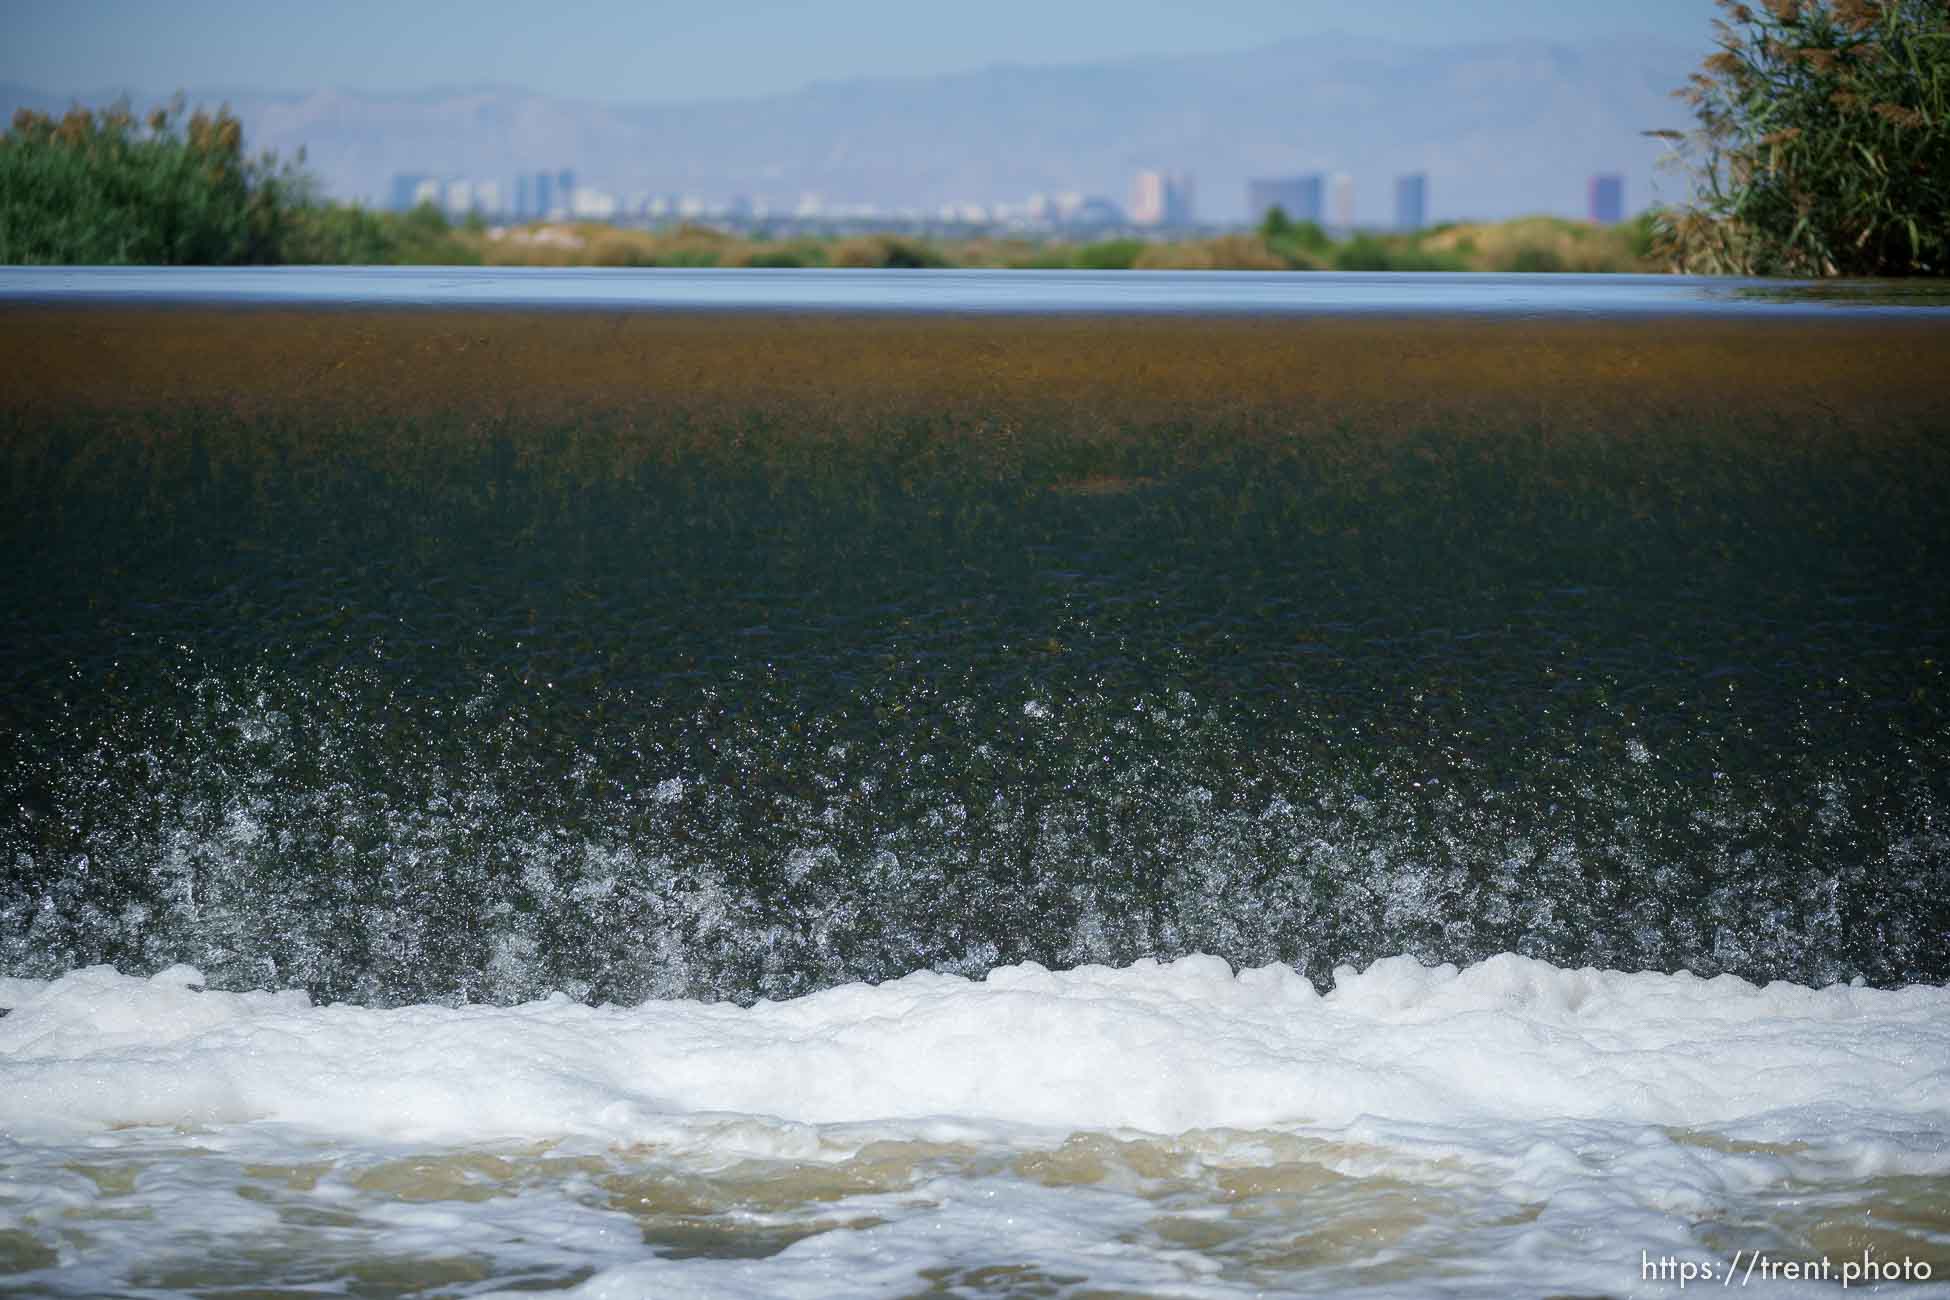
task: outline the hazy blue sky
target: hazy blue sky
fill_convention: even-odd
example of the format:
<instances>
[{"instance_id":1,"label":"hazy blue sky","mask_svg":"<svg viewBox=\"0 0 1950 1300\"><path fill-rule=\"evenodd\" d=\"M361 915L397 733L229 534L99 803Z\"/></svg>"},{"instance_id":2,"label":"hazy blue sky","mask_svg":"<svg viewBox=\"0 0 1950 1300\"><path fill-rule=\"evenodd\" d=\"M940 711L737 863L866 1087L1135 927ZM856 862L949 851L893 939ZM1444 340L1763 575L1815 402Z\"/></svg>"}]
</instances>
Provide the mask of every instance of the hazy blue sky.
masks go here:
<instances>
[{"instance_id":1,"label":"hazy blue sky","mask_svg":"<svg viewBox=\"0 0 1950 1300\"><path fill-rule=\"evenodd\" d=\"M589 99L644 100L745 96L787 91L819 79L942 73L1002 62L1065 63L1134 55L1230 50L1333 29L1433 43L1530 36L1575 41L1623 32L1656 34L1706 46L1712 0L1647 0L1603 5L1583 0L1375 0L1354 4L1304 0L994 0L949 5L919 0L592 0L571 5L521 0L0 0L0 79L64 94L121 87L163 94L176 88L401 90L490 82Z\"/></svg>"}]
</instances>

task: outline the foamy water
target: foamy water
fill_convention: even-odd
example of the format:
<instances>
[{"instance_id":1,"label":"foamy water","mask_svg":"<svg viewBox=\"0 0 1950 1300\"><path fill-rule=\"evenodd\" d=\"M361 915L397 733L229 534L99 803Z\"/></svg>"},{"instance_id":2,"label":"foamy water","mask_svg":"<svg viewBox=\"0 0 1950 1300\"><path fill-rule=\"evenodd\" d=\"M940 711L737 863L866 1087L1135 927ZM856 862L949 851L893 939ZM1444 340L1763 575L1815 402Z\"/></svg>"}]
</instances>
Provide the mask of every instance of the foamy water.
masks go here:
<instances>
[{"instance_id":1,"label":"foamy water","mask_svg":"<svg viewBox=\"0 0 1950 1300\"><path fill-rule=\"evenodd\" d=\"M209 992L188 966L140 980L99 966L50 981L0 980L1 1284L54 1294L202 1294L225 1285L453 1295L567 1286L589 1296L1432 1294L1664 1294L1735 1267L1742 1290L1832 1289L1845 1269L1906 1267L1905 1295L1950 1275L1950 989L1757 986L1729 977L1573 971L1508 954L1461 970L1398 958L1340 972L1325 995L1282 965L1236 972L1214 957L1056 972L1025 964L974 979L931 973L752 1006L674 1000L592 1008L562 997L512 1007L316 1007L301 993ZM1828 1284L1788 1282L1783 1269L1826 1260Z\"/></svg>"}]
</instances>

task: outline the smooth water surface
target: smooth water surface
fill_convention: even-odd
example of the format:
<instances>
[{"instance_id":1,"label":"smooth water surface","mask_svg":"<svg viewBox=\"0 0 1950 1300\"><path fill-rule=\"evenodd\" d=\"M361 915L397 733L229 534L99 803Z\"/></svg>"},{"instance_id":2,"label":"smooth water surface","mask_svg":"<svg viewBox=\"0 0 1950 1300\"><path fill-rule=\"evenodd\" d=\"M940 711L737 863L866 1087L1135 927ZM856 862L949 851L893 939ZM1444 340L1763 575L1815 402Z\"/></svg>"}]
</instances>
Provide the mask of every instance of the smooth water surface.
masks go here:
<instances>
[{"instance_id":1,"label":"smooth water surface","mask_svg":"<svg viewBox=\"0 0 1950 1300\"><path fill-rule=\"evenodd\" d=\"M1950 317L1950 298L1924 284L1897 281L1803 282L1646 275L1541 275L1464 273L1087 272L1043 270L864 270L292 267L272 269L0 268L0 304L88 301L379 306L516 307L535 309L834 311L978 314L1348 315L1352 314L1506 316L1751 316L1925 313Z\"/></svg>"}]
</instances>

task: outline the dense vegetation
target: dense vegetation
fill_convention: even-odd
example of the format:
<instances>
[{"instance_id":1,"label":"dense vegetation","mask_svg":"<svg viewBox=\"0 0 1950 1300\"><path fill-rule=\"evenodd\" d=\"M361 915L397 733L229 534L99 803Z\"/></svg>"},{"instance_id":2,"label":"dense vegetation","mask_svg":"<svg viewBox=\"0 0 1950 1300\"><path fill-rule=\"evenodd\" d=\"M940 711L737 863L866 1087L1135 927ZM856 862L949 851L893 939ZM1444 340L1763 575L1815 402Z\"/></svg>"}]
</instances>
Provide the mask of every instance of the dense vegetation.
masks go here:
<instances>
[{"instance_id":1,"label":"dense vegetation","mask_svg":"<svg viewBox=\"0 0 1950 1300\"><path fill-rule=\"evenodd\" d=\"M0 138L0 262L38 264L237 264L281 261L289 219L307 196L303 173L268 154L253 158L245 154L241 124L226 109L213 116L200 110L184 119L180 103L156 110L140 123L123 104L98 114L77 107L58 120L24 109L16 114L10 131Z\"/></svg>"},{"instance_id":2,"label":"dense vegetation","mask_svg":"<svg viewBox=\"0 0 1950 1300\"><path fill-rule=\"evenodd\" d=\"M138 120L123 103L98 113L77 106L58 119L26 109L15 114L11 130L0 138L0 263L120 265L361 264L452 264L481 260L431 208L399 216L321 201L300 159L287 163L272 153L247 154L241 124L229 111L185 113L179 101Z\"/></svg>"},{"instance_id":3,"label":"dense vegetation","mask_svg":"<svg viewBox=\"0 0 1950 1300\"><path fill-rule=\"evenodd\" d=\"M1719 0L1728 17L1718 24L1719 46L1684 92L1700 124L1689 136L1667 131L1697 167L1698 203L1665 218L1661 249L1677 269L1725 273L1813 275L1942 275L1950 272L1950 7L1941 0L1768 0L1757 8L1736 0Z\"/></svg>"},{"instance_id":4,"label":"dense vegetation","mask_svg":"<svg viewBox=\"0 0 1950 1300\"><path fill-rule=\"evenodd\" d=\"M459 232L453 237L481 263L491 265L810 267L989 267L1013 269L1152 270L1553 271L1615 272L1653 270L1649 218L1606 228L1558 218L1534 217L1499 223L1449 224L1416 233L1362 233L1338 242L1310 222L1290 222L1277 209L1259 229L1204 238L1153 241L1126 236L1077 243L1049 238L983 237L934 242L902 235L768 238L763 232L747 237L695 224L653 231L596 224L557 224Z\"/></svg>"}]
</instances>

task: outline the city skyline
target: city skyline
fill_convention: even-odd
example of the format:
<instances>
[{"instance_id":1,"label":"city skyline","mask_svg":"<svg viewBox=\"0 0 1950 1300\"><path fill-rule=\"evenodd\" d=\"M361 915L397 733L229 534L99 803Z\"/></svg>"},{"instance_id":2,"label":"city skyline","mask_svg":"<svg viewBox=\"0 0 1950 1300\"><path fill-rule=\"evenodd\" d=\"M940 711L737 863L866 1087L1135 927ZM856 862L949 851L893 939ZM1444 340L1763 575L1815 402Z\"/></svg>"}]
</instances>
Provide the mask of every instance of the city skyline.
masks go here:
<instances>
[{"instance_id":1,"label":"city skyline","mask_svg":"<svg viewBox=\"0 0 1950 1300\"><path fill-rule=\"evenodd\" d=\"M640 191L626 196L578 183L572 169L518 173L512 181L414 172L395 174L387 207L400 212L428 203L456 219L476 216L501 222L612 221L655 224L686 220L726 222L753 228L778 223L857 224L881 219L904 225L995 227L1031 232L1149 229L1160 232L1219 228L1242 223L1202 220L1196 210L1197 181L1194 172L1147 169L1134 174L1128 209L1107 198L1070 191L1052 195L1038 193L1021 200L961 200L930 209L826 202L824 196L807 192L794 201L777 203L743 194L720 200L689 193ZM1331 231L1420 231L1428 228L1429 181L1426 170L1391 177L1392 219L1361 221L1352 216L1356 177L1346 172L1251 179L1247 184L1247 226L1259 226L1277 209L1288 221L1316 223ZM1586 220L1599 225L1615 225L1626 218L1624 178L1615 173L1594 173L1585 178Z\"/></svg>"}]
</instances>

